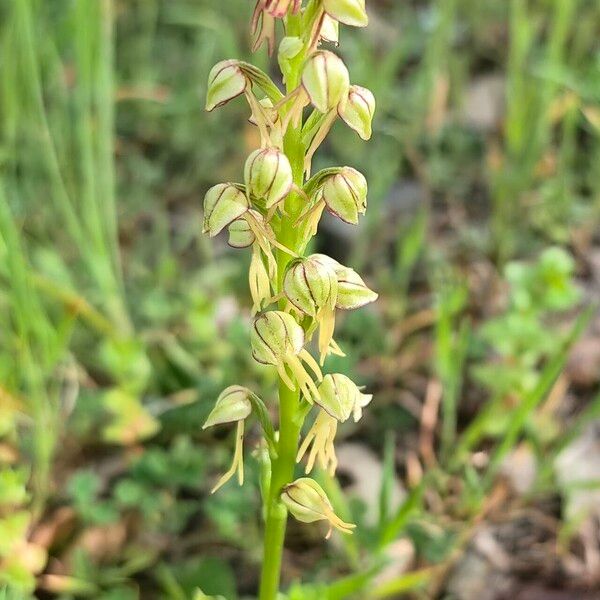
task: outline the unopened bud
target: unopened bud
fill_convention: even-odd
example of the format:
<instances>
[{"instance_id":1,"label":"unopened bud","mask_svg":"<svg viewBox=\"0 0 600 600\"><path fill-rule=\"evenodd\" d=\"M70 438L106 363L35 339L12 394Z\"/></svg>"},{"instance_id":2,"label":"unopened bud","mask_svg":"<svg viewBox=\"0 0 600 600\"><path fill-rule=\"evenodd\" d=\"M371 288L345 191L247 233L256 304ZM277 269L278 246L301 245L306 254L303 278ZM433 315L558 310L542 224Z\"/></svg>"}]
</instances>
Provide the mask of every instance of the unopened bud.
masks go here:
<instances>
[{"instance_id":1,"label":"unopened bud","mask_svg":"<svg viewBox=\"0 0 600 600\"><path fill-rule=\"evenodd\" d=\"M268 209L280 202L289 194L293 184L293 176L291 166L286 155L274 147L255 150L248 158L245 164L244 175L248 193L259 199L264 199L266 208Z\"/></svg>"},{"instance_id":2,"label":"unopened bud","mask_svg":"<svg viewBox=\"0 0 600 600\"><path fill-rule=\"evenodd\" d=\"M302 328L290 314L279 311L269 311L257 317L253 324L251 335L252 355L259 362L265 364L276 365L284 361L286 356L290 354L295 355L299 354L304 344L304 332Z\"/></svg>"},{"instance_id":3,"label":"unopened bud","mask_svg":"<svg viewBox=\"0 0 600 600\"><path fill-rule=\"evenodd\" d=\"M223 183L211 187L207 192L204 199L204 213L203 232L208 234L213 237L244 214L248 210L249 206L248 199L241 189L236 184L228 183Z\"/></svg>"},{"instance_id":4,"label":"unopened bud","mask_svg":"<svg viewBox=\"0 0 600 600\"><path fill-rule=\"evenodd\" d=\"M348 70L342 60L336 55L329 51L318 51L309 57L303 68L302 77L302 84L311 102L319 112L325 113L334 108L341 102L345 102L350 83Z\"/></svg>"},{"instance_id":5,"label":"unopened bud","mask_svg":"<svg viewBox=\"0 0 600 600\"><path fill-rule=\"evenodd\" d=\"M352 85L349 90L347 101L339 105L338 110L339 115L349 127L356 131L363 140L369 140L372 134L372 121L375 109L375 98L371 91L363 87Z\"/></svg>"},{"instance_id":6,"label":"unopened bud","mask_svg":"<svg viewBox=\"0 0 600 600\"><path fill-rule=\"evenodd\" d=\"M323 520L328 521L330 528L327 536L328 538L333 527L344 533L351 533L356 525L343 522L334 512L331 504L325 492L317 482L310 478L300 478L284 487L281 496L282 501L289 511L297 520L307 523Z\"/></svg>"},{"instance_id":7,"label":"unopened bud","mask_svg":"<svg viewBox=\"0 0 600 600\"><path fill-rule=\"evenodd\" d=\"M232 385L223 390L219 396L214 407L203 426L203 429L216 425L241 421L247 418L252 413L252 407L250 399L252 392L246 388L238 385Z\"/></svg>"},{"instance_id":8,"label":"unopened bud","mask_svg":"<svg viewBox=\"0 0 600 600\"><path fill-rule=\"evenodd\" d=\"M365 0L323 0L324 11L334 19L346 25L358 27L364 27L368 25L368 17L365 8Z\"/></svg>"},{"instance_id":9,"label":"unopened bud","mask_svg":"<svg viewBox=\"0 0 600 600\"><path fill-rule=\"evenodd\" d=\"M291 262L286 273L283 284L283 290L287 298L297 309L314 318L325 306L335 307L338 286L335 271L329 267L309 258L301 258Z\"/></svg>"},{"instance_id":10,"label":"unopened bud","mask_svg":"<svg viewBox=\"0 0 600 600\"><path fill-rule=\"evenodd\" d=\"M327 178L322 187L322 199L330 212L345 222L351 224L357 224L359 215L366 213L368 187L365 177L358 171L350 167L343 167L336 173Z\"/></svg>"},{"instance_id":11,"label":"unopened bud","mask_svg":"<svg viewBox=\"0 0 600 600\"><path fill-rule=\"evenodd\" d=\"M223 105L244 92L249 84L249 81L240 66L239 61L235 60L226 60L218 63L212 68L209 74L207 96L205 109L210 112L215 108Z\"/></svg>"}]
</instances>

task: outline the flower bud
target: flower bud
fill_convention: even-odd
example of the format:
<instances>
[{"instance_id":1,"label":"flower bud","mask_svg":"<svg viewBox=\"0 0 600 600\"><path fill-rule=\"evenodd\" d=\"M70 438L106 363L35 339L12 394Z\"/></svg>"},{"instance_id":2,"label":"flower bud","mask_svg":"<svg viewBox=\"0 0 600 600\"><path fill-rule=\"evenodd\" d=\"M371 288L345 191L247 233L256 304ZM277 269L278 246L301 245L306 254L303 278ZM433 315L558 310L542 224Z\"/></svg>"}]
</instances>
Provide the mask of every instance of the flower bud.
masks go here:
<instances>
[{"instance_id":1,"label":"flower bud","mask_svg":"<svg viewBox=\"0 0 600 600\"><path fill-rule=\"evenodd\" d=\"M265 0L265 8L270 15L276 18L282 18L286 16L291 5L291 14L296 14L300 10L301 0Z\"/></svg>"},{"instance_id":2,"label":"flower bud","mask_svg":"<svg viewBox=\"0 0 600 600\"><path fill-rule=\"evenodd\" d=\"M231 223L228 228L229 237L228 244L234 248L246 248L252 245L255 241L256 237L247 220L243 218L239 218Z\"/></svg>"},{"instance_id":3,"label":"flower bud","mask_svg":"<svg viewBox=\"0 0 600 600\"><path fill-rule=\"evenodd\" d=\"M214 407L203 426L203 429L217 425L241 421L247 418L252 412L252 406L250 400L251 392L247 388L237 385L233 385L226 388L219 396Z\"/></svg>"},{"instance_id":4,"label":"flower bud","mask_svg":"<svg viewBox=\"0 0 600 600\"><path fill-rule=\"evenodd\" d=\"M285 275L283 283L283 290L286 296L294 306L305 314L314 318L324 307L329 306L334 309L337 296L337 278L333 269L309 258L301 258L291 262Z\"/></svg>"},{"instance_id":5,"label":"flower bud","mask_svg":"<svg viewBox=\"0 0 600 600\"><path fill-rule=\"evenodd\" d=\"M342 266L337 272L338 284L338 295L336 307L343 310L350 310L358 308L377 300L378 294L367 287L365 283L358 273L350 268Z\"/></svg>"},{"instance_id":6,"label":"flower bud","mask_svg":"<svg viewBox=\"0 0 600 600\"><path fill-rule=\"evenodd\" d=\"M336 516L328 498L319 484L311 478L300 478L284 487L281 496L282 501L289 511L297 520L307 523L324 520L329 522L330 527L327 537L330 535L333 527L344 533L351 533L355 526L354 524L346 523Z\"/></svg>"},{"instance_id":7,"label":"flower bud","mask_svg":"<svg viewBox=\"0 0 600 600\"><path fill-rule=\"evenodd\" d=\"M322 187L322 198L329 211L343 221L350 224L358 224L358 215L366 213L367 199L367 183L365 177L358 171L350 167L342 167L339 172L327 178Z\"/></svg>"},{"instance_id":8,"label":"flower bud","mask_svg":"<svg viewBox=\"0 0 600 600\"><path fill-rule=\"evenodd\" d=\"M222 183L211 187L207 192L204 199L204 213L203 232L208 234L213 237L241 216L248 210L249 206L248 200L245 195L236 184L228 183Z\"/></svg>"},{"instance_id":9,"label":"flower bud","mask_svg":"<svg viewBox=\"0 0 600 600\"><path fill-rule=\"evenodd\" d=\"M276 365L284 360L287 354L298 355L304 346L304 332L302 328L290 314L279 311L269 311L257 317L253 324L251 335L252 355L258 362L265 364Z\"/></svg>"},{"instance_id":10,"label":"flower bud","mask_svg":"<svg viewBox=\"0 0 600 600\"><path fill-rule=\"evenodd\" d=\"M249 83L237 60L226 60L218 63L212 68L209 74L207 96L205 110L210 111L225 104L245 91Z\"/></svg>"},{"instance_id":11,"label":"flower bud","mask_svg":"<svg viewBox=\"0 0 600 600\"><path fill-rule=\"evenodd\" d=\"M336 55L329 51L318 51L311 55L305 63L302 74L302 84L311 102L319 112L325 113L334 108L341 102L345 101L350 84L348 71L342 60Z\"/></svg>"},{"instance_id":12,"label":"flower bud","mask_svg":"<svg viewBox=\"0 0 600 600\"><path fill-rule=\"evenodd\" d=\"M323 4L325 12L334 19L346 25L358 27L364 27L368 25L368 17L365 8L365 0L323 0Z\"/></svg>"},{"instance_id":13,"label":"flower bud","mask_svg":"<svg viewBox=\"0 0 600 600\"><path fill-rule=\"evenodd\" d=\"M293 184L293 176L291 166L285 154L275 148L265 148L254 151L248 158L245 164L244 175L248 193L259 199L264 198L265 206L268 209L280 202L289 194Z\"/></svg>"},{"instance_id":14,"label":"flower bud","mask_svg":"<svg viewBox=\"0 0 600 600\"><path fill-rule=\"evenodd\" d=\"M372 132L372 121L375 108L375 99L371 91L363 87L352 85L349 90L347 101L338 107L338 114L350 128L351 128L364 140L370 139Z\"/></svg>"}]
</instances>

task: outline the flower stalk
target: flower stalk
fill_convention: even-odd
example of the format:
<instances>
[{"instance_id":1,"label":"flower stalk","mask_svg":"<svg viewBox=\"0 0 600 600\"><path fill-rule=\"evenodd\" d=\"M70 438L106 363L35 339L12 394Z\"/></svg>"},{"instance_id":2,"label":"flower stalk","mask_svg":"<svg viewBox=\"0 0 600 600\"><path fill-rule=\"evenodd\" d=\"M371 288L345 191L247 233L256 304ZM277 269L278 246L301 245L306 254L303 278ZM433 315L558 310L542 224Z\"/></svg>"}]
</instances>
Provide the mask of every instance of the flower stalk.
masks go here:
<instances>
[{"instance_id":1,"label":"flower stalk","mask_svg":"<svg viewBox=\"0 0 600 600\"><path fill-rule=\"evenodd\" d=\"M334 442L337 427L352 415L357 421L371 396L363 393L349 378L340 374L322 376L320 366L329 354L344 354L333 338L336 309L352 310L378 298L357 273L325 255L304 256L324 208L348 224L356 224L367 208L367 181L352 167L328 168L311 177L311 160L338 117L364 139L370 138L375 102L370 90L351 84L349 72L341 58L323 43L337 43L340 24L361 27L368 23L364 0L258 0L252 18L253 50L265 43L270 54L274 52L278 29L284 30L277 56L285 88L282 92L269 76L250 64L235 60L223 60L210 71L206 110L220 107L237 97L245 97L250 109L250 120L260 131L260 146L245 160L244 183L218 184L206 193L204 231L212 237L227 227L231 247L253 249L249 280L255 318L251 330L252 356L267 368L278 370L278 433L270 420L266 405L253 392L242 386L231 386L222 393L205 426L235 423L237 431L233 464L214 488L222 486L236 473L241 484L243 476L243 436L254 415L263 429L264 449L256 454L263 460L261 483L265 529L259 600L275 600L279 592L282 555L288 513L303 522L326 521L329 525L327 538L334 529L350 535L355 525L340 521L321 487L310 477L295 479L296 463L307 457L306 475L317 465L334 474L336 465ZM304 422L310 414L313 421L300 444ZM308 351L312 344L320 362Z\"/></svg>"}]
</instances>

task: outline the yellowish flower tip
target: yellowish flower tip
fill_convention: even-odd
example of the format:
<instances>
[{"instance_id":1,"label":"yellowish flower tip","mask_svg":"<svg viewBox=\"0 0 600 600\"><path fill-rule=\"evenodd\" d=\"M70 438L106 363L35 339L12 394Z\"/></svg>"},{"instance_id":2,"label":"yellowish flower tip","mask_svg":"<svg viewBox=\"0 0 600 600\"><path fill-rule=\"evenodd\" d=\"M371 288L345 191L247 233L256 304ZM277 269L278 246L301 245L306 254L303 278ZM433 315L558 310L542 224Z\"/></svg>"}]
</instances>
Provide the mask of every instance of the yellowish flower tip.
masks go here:
<instances>
[{"instance_id":1,"label":"yellowish flower tip","mask_svg":"<svg viewBox=\"0 0 600 600\"><path fill-rule=\"evenodd\" d=\"M375 98L371 91L361 86L354 85L349 88L347 101L338 107L338 114L350 128L351 128L364 140L370 139L372 132L372 121L375 110L376 104Z\"/></svg>"},{"instance_id":2,"label":"yellowish flower tip","mask_svg":"<svg viewBox=\"0 0 600 600\"><path fill-rule=\"evenodd\" d=\"M365 7L365 0L323 0L323 6L326 13L332 18L346 25L357 27L366 27L368 24L368 18Z\"/></svg>"},{"instance_id":3,"label":"yellowish flower tip","mask_svg":"<svg viewBox=\"0 0 600 600\"><path fill-rule=\"evenodd\" d=\"M211 69L208 79L208 85L205 109L210 112L215 108L222 106L234 98L244 93L250 84L249 80L241 69L239 61L235 60L226 60L218 63Z\"/></svg>"},{"instance_id":4,"label":"yellowish flower tip","mask_svg":"<svg viewBox=\"0 0 600 600\"><path fill-rule=\"evenodd\" d=\"M330 537L333 527L344 533L351 534L356 525L342 521L334 512L331 503L321 486L314 479L303 477L284 487L281 496L281 500L291 514L299 521L309 523L324 520L329 523L329 530L326 537Z\"/></svg>"},{"instance_id":5,"label":"yellowish flower tip","mask_svg":"<svg viewBox=\"0 0 600 600\"><path fill-rule=\"evenodd\" d=\"M266 209L273 207L284 199L292 189L293 183L293 176L291 166L286 155L276 148L263 148L255 151L249 156L245 164L244 175L247 193L258 199L264 199Z\"/></svg>"},{"instance_id":6,"label":"yellowish flower tip","mask_svg":"<svg viewBox=\"0 0 600 600\"><path fill-rule=\"evenodd\" d=\"M326 179L322 186L322 198L329 212L341 219L343 221L350 224L358 224L359 215L366 213L368 187L366 179L360 172L353 168L348 166L340 168L339 172L333 174Z\"/></svg>"},{"instance_id":7,"label":"yellowish flower tip","mask_svg":"<svg viewBox=\"0 0 600 600\"><path fill-rule=\"evenodd\" d=\"M321 50L311 55L305 63L302 74L302 85L314 107L322 113L326 113L346 101L348 91L350 84L348 71L342 60L336 55L329 51Z\"/></svg>"},{"instance_id":8,"label":"yellowish flower tip","mask_svg":"<svg viewBox=\"0 0 600 600\"><path fill-rule=\"evenodd\" d=\"M204 210L203 233L208 233L211 238L216 235L243 215L249 209L249 203L244 192L240 189L238 185L231 183L221 183L210 188L207 192L204 199Z\"/></svg>"}]
</instances>

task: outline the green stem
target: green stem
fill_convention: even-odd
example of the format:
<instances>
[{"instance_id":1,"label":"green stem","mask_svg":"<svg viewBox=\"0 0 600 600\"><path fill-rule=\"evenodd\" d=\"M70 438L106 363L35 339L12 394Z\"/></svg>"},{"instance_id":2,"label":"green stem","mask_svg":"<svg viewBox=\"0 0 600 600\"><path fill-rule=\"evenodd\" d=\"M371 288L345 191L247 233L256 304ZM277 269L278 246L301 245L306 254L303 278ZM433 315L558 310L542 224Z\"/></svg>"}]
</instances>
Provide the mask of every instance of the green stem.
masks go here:
<instances>
[{"instance_id":1,"label":"green stem","mask_svg":"<svg viewBox=\"0 0 600 600\"><path fill-rule=\"evenodd\" d=\"M300 408L300 397L298 391L291 391L280 379L279 386L279 439L277 447L277 456L272 464L271 479L267 496L264 501L266 518L263 556L259 600L275 600L279 589L281 566L287 517L287 510L280 500L281 489L293 481L299 439L303 418ZM296 127L289 125L284 138L284 151L291 163L295 185L302 186L304 177L304 159L305 151L301 137L302 123ZM277 236L278 241L293 251L297 251L299 247L299 239L293 224L301 208L301 199L295 194L290 194L285 203L286 215L282 220ZM302 57L298 57L287 80L287 92L296 88L300 79ZM291 257L287 253L278 251L277 257L278 277L278 290L281 290L284 273ZM296 35L302 26L299 17L288 16L287 29L289 35ZM284 309L285 300L279 308Z\"/></svg>"}]
</instances>

